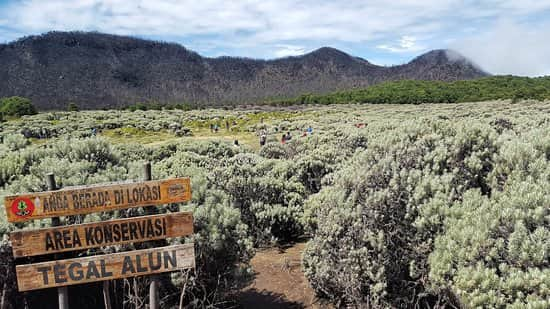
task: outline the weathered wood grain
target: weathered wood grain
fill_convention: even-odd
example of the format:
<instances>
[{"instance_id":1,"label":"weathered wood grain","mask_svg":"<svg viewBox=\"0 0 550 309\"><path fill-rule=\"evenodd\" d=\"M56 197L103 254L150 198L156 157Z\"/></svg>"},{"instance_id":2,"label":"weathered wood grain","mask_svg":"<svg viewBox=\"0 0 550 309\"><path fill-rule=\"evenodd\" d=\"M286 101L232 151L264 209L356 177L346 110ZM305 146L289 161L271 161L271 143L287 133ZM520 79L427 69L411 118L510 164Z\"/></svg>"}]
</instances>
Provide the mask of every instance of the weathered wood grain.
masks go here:
<instances>
[{"instance_id":1,"label":"weathered wood grain","mask_svg":"<svg viewBox=\"0 0 550 309\"><path fill-rule=\"evenodd\" d=\"M193 234L193 217L191 212L175 213L131 218L83 224L13 232L9 234L13 250L13 254L15 258L71 251L115 245L184 236Z\"/></svg>"},{"instance_id":2,"label":"weathered wood grain","mask_svg":"<svg viewBox=\"0 0 550 309\"><path fill-rule=\"evenodd\" d=\"M148 181L136 183L122 183L84 187L65 188L61 190L23 194L5 197L4 205L9 222L18 222L53 217L82 214L153 205L181 202L191 200L190 178L176 178L156 181Z\"/></svg>"},{"instance_id":3,"label":"weathered wood grain","mask_svg":"<svg viewBox=\"0 0 550 309\"><path fill-rule=\"evenodd\" d=\"M195 267L194 243L187 244L110 254L32 264L16 266L17 280L19 291L24 291L102 281L182 270Z\"/></svg>"}]
</instances>

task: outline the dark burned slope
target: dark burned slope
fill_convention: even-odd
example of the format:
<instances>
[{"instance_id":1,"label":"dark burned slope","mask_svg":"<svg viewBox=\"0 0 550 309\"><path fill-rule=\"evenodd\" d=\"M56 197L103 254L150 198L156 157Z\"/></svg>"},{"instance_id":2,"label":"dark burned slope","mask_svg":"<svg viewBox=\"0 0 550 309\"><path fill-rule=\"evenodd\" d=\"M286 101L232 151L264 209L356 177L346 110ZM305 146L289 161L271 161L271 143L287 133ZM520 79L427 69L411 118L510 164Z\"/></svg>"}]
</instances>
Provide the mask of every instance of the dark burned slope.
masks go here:
<instances>
[{"instance_id":1,"label":"dark burned slope","mask_svg":"<svg viewBox=\"0 0 550 309\"><path fill-rule=\"evenodd\" d=\"M226 57L206 58L179 45L97 33L69 32L52 32L44 35L27 37L6 45L0 45L0 97L16 95L28 97L41 109L64 109L68 102L76 102L80 107L89 109L118 106L146 101L155 101L165 103L188 102L203 105L220 105L231 102L252 103L271 98L293 97L305 93L325 93L337 90L368 86L382 81L404 79L452 80L476 78L486 74L460 55L452 54L445 50L435 50L423 55L404 65L389 67L376 66L363 59L351 56L333 48L322 48L302 56L271 60L259 60Z\"/></svg>"}]
</instances>

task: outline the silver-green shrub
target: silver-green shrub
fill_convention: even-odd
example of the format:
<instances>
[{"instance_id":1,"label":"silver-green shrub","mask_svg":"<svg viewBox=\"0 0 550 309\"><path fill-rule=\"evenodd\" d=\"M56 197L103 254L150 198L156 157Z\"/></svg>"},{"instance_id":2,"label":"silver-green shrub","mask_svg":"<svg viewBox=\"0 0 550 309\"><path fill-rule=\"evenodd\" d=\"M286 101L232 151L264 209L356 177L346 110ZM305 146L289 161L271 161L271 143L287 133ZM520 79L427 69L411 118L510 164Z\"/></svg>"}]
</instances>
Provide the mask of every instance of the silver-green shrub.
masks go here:
<instances>
[{"instance_id":1,"label":"silver-green shrub","mask_svg":"<svg viewBox=\"0 0 550 309\"><path fill-rule=\"evenodd\" d=\"M547 130L536 130L524 132L524 136L503 136L503 144L495 158L495 167L491 175L493 190L491 195L483 194L478 190L467 191L462 200L457 201L445 218L445 232L435 239L435 247L429 258L430 266L429 277L434 290L443 291L447 290L456 295L462 305L466 307L546 308L550 306L550 203L550 181L549 154L550 137Z\"/></svg>"},{"instance_id":2,"label":"silver-green shrub","mask_svg":"<svg viewBox=\"0 0 550 309\"><path fill-rule=\"evenodd\" d=\"M306 203L304 222L314 235L304 254L304 264L307 276L316 291L340 305L385 307L408 307L418 303L434 304L438 301L453 301L434 292L425 284L428 276L428 255L432 250L433 238L443 230L443 221L453 202L460 199L463 193L470 188L477 188L486 194L490 193L487 182L487 178L492 169L492 157L497 148L495 132L488 126L453 125L443 122L426 120L422 122L408 122L394 129L384 130L378 135L371 136L366 150L357 152L354 158L341 170L335 174L332 186L326 187Z\"/></svg>"},{"instance_id":3,"label":"silver-green shrub","mask_svg":"<svg viewBox=\"0 0 550 309\"><path fill-rule=\"evenodd\" d=\"M213 171L211 177L214 187L224 191L229 195L232 205L241 211L242 218L249 228L257 243L268 242L272 240L284 240L293 239L301 233L302 227L300 220L305 192L303 185L291 177L291 173L292 163L274 159L267 159L251 153L242 153L222 161L221 165Z\"/></svg>"}]
</instances>

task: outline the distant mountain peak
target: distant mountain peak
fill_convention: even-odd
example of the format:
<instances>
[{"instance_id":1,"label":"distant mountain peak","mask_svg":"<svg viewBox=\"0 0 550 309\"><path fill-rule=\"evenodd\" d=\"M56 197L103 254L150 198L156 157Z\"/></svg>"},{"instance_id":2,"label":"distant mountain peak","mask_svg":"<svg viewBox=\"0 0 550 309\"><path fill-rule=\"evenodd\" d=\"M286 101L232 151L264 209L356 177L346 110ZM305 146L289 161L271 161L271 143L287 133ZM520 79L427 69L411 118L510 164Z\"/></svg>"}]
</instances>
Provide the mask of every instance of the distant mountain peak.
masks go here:
<instances>
[{"instance_id":1,"label":"distant mountain peak","mask_svg":"<svg viewBox=\"0 0 550 309\"><path fill-rule=\"evenodd\" d=\"M475 75L485 76L490 74L485 72L475 63L458 52L454 50L448 49L436 49L425 53L415 58L406 65L412 65L421 66L427 68L434 67L449 66L453 66L456 68L460 68L464 71L470 72L470 74Z\"/></svg>"},{"instance_id":2,"label":"distant mountain peak","mask_svg":"<svg viewBox=\"0 0 550 309\"><path fill-rule=\"evenodd\" d=\"M462 62L473 63L468 59L455 50L447 49L436 49L427 52L413 59L411 62L431 62L429 63Z\"/></svg>"},{"instance_id":3,"label":"distant mountain peak","mask_svg":"<svg viewBox=\"0 0 550 309\"><path fill-rule=\"evenodd\" d=\"M322 47L302 56L309 57L315 57L326 60L331 59L338 59L342 61L354 61L352 62L359 61L365 63L363 64L373 65L366 60L362 58L353 56L347 53L335 48L331 47Z\"/></svg>"},{"instance_id":4,"label":"distant mountain peak","mask_svg":"<svg viewBox=\"0 0 550 309\"><path fill-rule=\"evenodd\" d=\"M445 80L469 79L487 75L460 54L447 50L434 50L419 56L407 64L391 67L378 66L331 47L323 47L301 56L267 60L227 57L212 58L204 57L178 44L161 42L94 32L50 32L43 35L26 37L8 44L0 45L0 97L17 95L31 98L40 109L64 109L69 102L75 102L83 108L95 108L112 107L140 102L184 102L196 104L220 105L226 103L256 103L271 98L295 97L304 93L314 93L319 94L352 88L365 87L384 81L404 79Z\"/></svg>"},{"instance_id":5,"label":"distant mountain peak","mask_svg":"<svg viewBox=\"0 0 550 309\"><path fill-rule=\"evenodd\" d=\"M311 54L327 54L334 55L349 56L348 54L338 49L332 47L324 46L326 47L321 47L311 52Z\"/></svg>"}]
</instances>

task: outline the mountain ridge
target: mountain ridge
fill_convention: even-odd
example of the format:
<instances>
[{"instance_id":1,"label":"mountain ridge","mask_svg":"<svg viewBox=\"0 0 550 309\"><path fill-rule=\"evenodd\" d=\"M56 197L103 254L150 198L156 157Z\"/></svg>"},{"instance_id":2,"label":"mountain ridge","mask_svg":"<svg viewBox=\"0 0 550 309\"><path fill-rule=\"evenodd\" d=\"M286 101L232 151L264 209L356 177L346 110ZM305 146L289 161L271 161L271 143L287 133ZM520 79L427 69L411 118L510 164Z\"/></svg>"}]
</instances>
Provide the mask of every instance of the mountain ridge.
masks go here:
<instances>
[{"instance_id":1,"label":"mountain ridge","mask_svg":"<svg viewBox=\"0 0 550 309\"><path fill-rule=\"evenodd\" d=\"M369 86L385 81L407 79L440 80L449 81L475 78L489 75L476 65L456 52L448 50L434 50L421 55L405 64L390 66L379 66L331 47L322 47L304 55L265 60L227 56L212 58L203 56L178 44L93 32L50 32L42 35L25 37L6 44L0 44L0 97L17 95L31 98L40 110L64 109L70 101L85 109L115 107L142 102L179 103L186 102L198 106L216 106L238 103L260 103L271 98L289 98L305 93L321 94L339 90Z\"/></svg>"}]
</instances>

